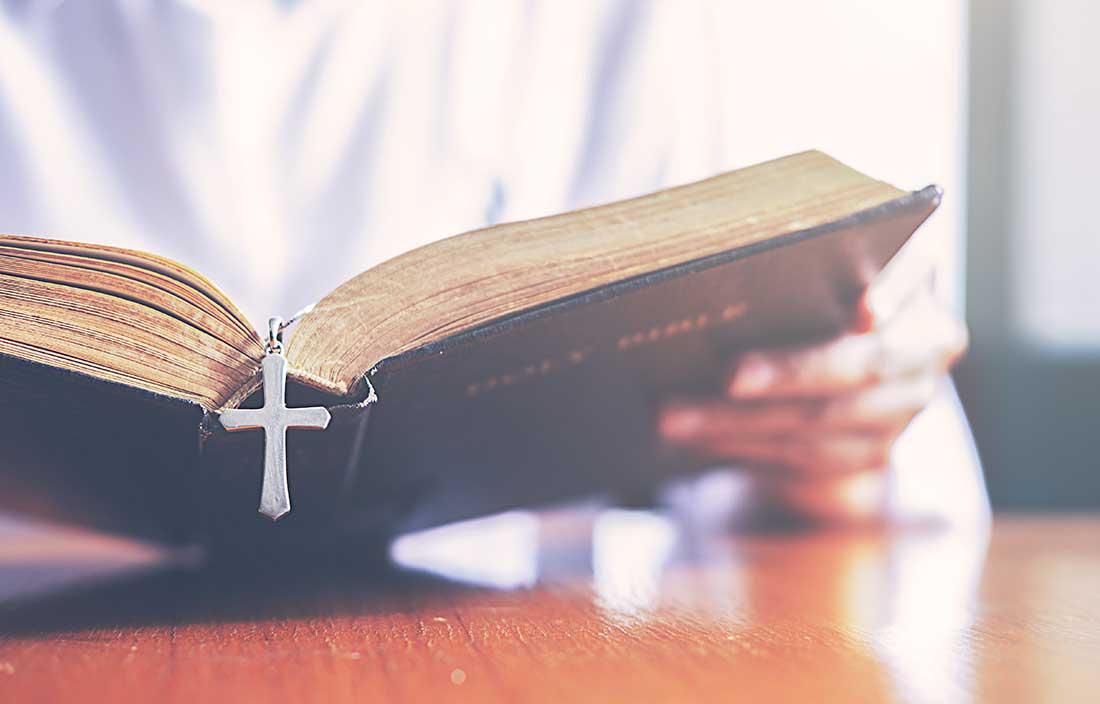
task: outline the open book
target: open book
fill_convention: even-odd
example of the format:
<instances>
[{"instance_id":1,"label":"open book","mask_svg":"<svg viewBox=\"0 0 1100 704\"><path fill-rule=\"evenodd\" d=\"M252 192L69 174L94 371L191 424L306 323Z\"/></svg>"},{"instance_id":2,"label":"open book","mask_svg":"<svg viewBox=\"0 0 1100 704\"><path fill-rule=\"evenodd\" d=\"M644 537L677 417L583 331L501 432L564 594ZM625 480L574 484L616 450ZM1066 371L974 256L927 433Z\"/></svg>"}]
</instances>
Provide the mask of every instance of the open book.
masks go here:
<instances>
[{"instance_id":1,"label":"open book","mask_svg":"<svg viewBox=\"0 0 1100 704\"><path fill-rule=\"evenodd\" d=\"M266 339L211 282L182 265L154 255L102 246L19 236L0 236L0 421L6 453L0 473L4 498L21 508L178 542L202 537L216 543L314 545L320 536L379 536L509 507L550 502L592 492L633 493L666 477L651 431L654 405L668 391L711 387L739 348L826 337L843 330L868 283L939 203L937 188L906 192L867 177L818 152L806 152L627 201L456 235L383 262L334 289L289 329L286 340ZM276 525L255 515L272 437L286 433L282 452L295 508ZM235 409L264 409L265 391L281 393L286 373L285 406L325 409L316 432L263 425L274 416L234 416Z\"/></svg>"}]
</instances>

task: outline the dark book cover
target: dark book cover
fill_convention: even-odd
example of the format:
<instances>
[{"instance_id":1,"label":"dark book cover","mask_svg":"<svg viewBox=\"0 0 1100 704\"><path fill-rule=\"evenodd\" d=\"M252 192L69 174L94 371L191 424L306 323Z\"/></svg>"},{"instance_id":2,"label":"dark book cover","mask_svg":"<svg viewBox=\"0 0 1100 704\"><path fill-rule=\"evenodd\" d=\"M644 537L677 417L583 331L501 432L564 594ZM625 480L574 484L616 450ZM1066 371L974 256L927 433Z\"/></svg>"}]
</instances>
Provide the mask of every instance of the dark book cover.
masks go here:
<instances>
[{"instance_id":1,"label":"dark book cover","mask_svg":"<svg viewBox=\"0 0 1100 704\"><path fill-rule=\"evenodd\" d=\"M287 405L325 405L333 417L326 431L289 431L287 445L292 512L275 524L256 513L263 463L263 433L226 433L216 416L191 403L11 358L0 356L0 422L5 450L0 469L0 487L6 507L174 543L200 541L227 555L354 553L397 533L511 508L543 505L588 495L635 499L684 468L667 458L655 442L654 416L658 401L669 393L713 390L740 349L828 338L844 330L869 283L936 207L941 193L932 186L828 225L785 235L604 287L517 314L380 362L367 376L375 398L335 399L290 381ZM241 406L259 407L264 399L258 391Z\"/></svg>"}]
</instances>

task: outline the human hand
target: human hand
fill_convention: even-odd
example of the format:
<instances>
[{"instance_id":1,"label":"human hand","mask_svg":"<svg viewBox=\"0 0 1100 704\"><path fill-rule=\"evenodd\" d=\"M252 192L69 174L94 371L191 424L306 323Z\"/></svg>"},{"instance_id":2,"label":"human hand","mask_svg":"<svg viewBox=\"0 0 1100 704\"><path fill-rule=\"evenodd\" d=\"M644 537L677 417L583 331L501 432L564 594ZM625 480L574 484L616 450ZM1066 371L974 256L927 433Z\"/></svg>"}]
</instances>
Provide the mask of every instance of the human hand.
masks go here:
<instances>
[{"instance_id":1,"label":"human hand","mask_svg":"<svg viewBox=\"0 0 1100 704\"><path fill-rule=\"evenodd\" d=\"M964 323L925 293L886 320L877 319L865 302L860 308L860 323L849 333L820 345L753 351L740 356L726 380L722 394L709 398L681 398L669 400L660 411L658 429L665 441L710 462L731 464L749 472L760 507L772 515L828 522L850 522L876 517L883 507L884 479L894 442L918 412L929 403L950 367L965 351L968 339Z\"/></svg>"}]
</instances>

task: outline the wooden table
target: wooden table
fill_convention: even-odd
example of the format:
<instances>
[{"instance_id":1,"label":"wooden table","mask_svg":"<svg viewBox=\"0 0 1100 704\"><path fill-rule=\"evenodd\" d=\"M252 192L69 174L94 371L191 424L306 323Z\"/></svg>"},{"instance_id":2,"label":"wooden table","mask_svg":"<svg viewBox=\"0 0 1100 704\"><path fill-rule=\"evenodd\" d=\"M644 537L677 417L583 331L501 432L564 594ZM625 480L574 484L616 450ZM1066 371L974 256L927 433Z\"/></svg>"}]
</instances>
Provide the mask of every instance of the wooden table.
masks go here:
<instances>
[{"instance_id":1,"label":"wooden table","mask_svg":"<svg viewBox=\"0 0 1100 704\"><path fill-rule=\"evenodd\" d=\"M928 702L1100 701L1100 518L1000 518L988 541L981 531L920 530L741 537L701 535L645 514L619 512L586 522L559 516L542 527L539 541L524 523L512 538L495 536L472 555L498 570L494 578L522 582L535 574L519 553L539 556L537 584L527 589L495 590L409 573L288 574L247 580L207 574L161 575L76 596L6 608L0 619L0 702L227 702L533 701L576 704L589 701L905 701Z\"/></svg>"}]
</instances>

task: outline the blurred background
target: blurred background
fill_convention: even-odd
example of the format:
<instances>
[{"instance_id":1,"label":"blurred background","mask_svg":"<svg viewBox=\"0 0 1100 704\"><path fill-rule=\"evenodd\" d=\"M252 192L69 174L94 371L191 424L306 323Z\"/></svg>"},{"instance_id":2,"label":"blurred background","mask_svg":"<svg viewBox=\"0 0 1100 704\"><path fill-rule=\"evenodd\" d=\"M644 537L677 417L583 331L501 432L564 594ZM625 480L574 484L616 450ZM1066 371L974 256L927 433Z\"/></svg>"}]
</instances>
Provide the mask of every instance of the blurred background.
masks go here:
<instances>
[{"instance_id":1,"label":"blurred background","mask_svg":"<svg viewBox=\"0 0 1100 704\"><path fill-rule=\"evenodd\" d=\"M1042 509L1095 508L1100 505L1100 461L1093 446L1100 417L1100 235L1093 209L1095 165L1100 157L1100 85L1094 73L1100 64L1100 47L1094 39L1100 26L1100 7L1084 0L973 0L969 25L967 124L966 313L972 336L972 352L956 374L984 462L990 494L996 508Z\"/></svg>"}]
</instances>

